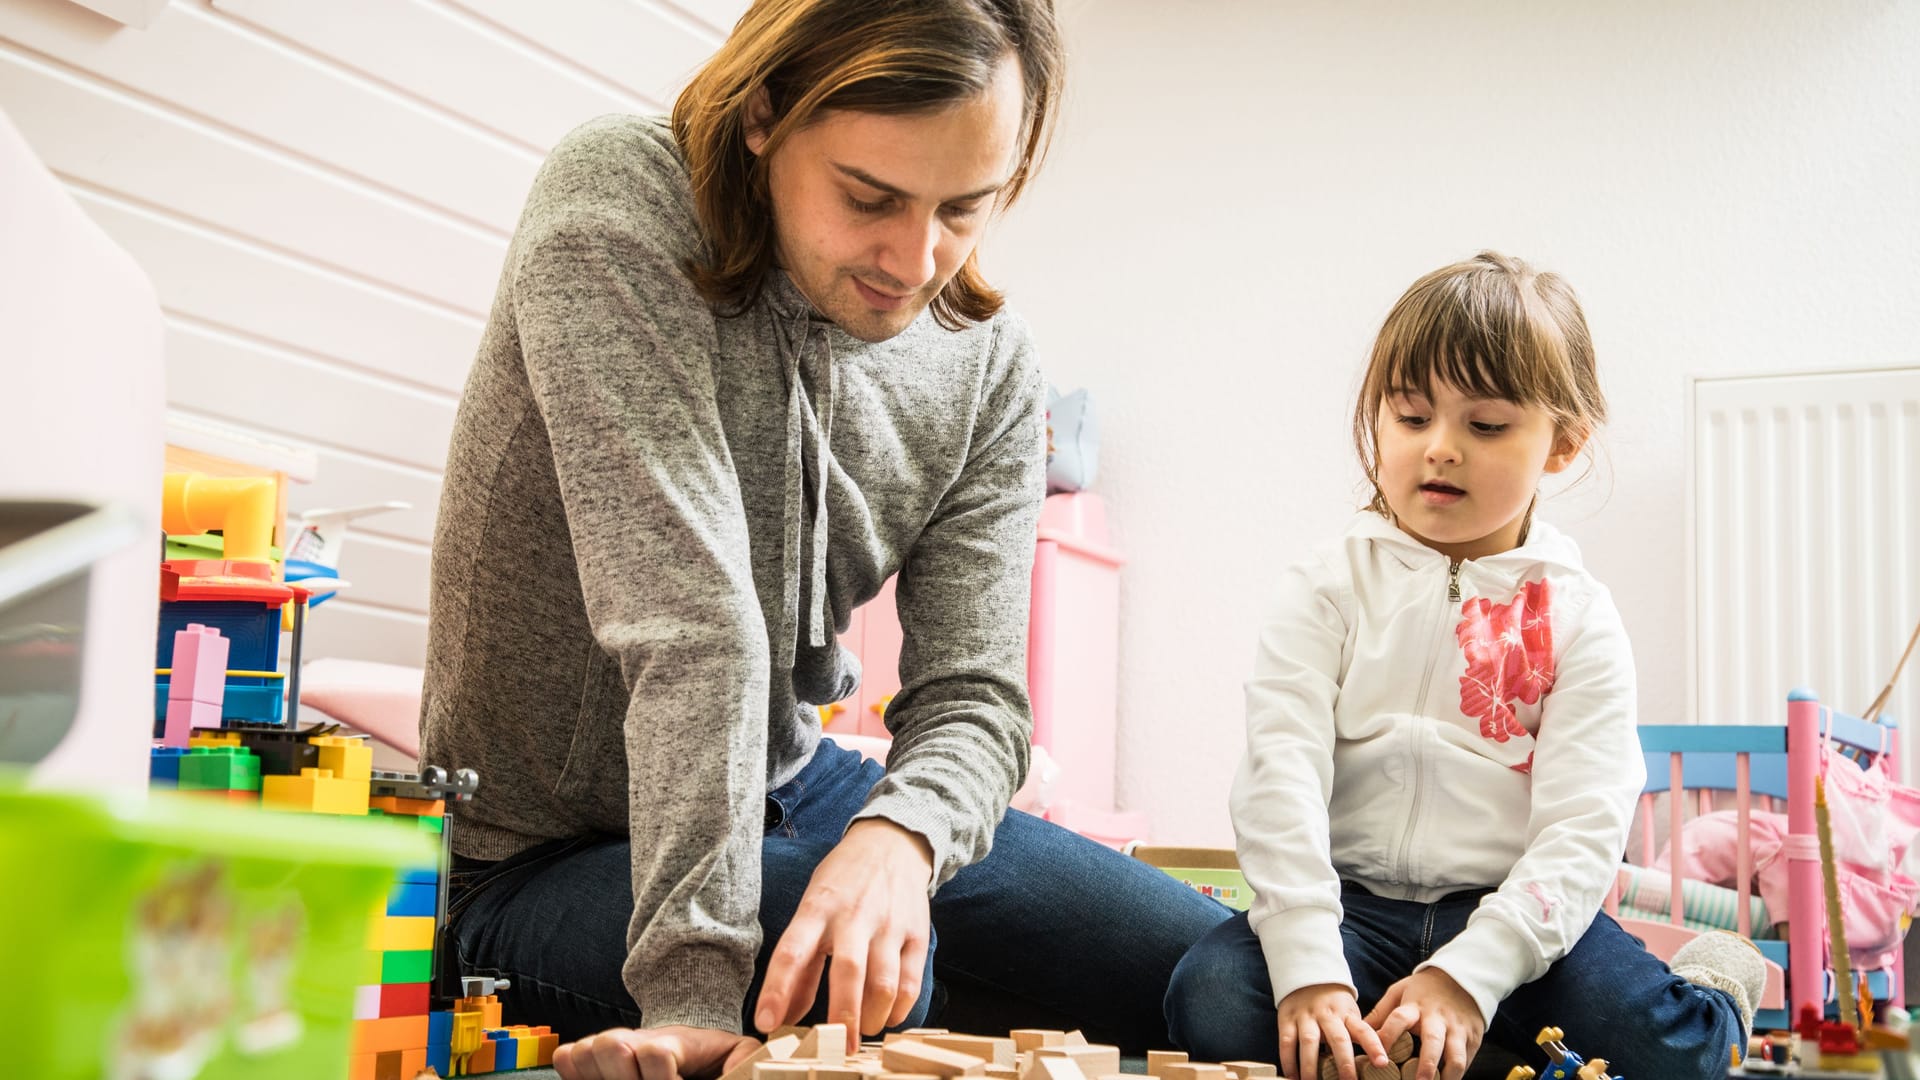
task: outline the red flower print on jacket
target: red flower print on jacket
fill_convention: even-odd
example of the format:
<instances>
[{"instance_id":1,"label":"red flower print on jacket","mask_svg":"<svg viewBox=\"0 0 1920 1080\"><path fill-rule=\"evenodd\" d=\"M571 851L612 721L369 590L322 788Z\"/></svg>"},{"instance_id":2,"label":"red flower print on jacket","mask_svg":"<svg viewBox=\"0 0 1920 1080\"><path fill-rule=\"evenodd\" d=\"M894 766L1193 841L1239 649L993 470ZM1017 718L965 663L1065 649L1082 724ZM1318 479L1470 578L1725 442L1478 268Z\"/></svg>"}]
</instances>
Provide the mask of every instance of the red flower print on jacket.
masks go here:
<instances>
[{"instance_id":1,"label":"red flower print on jacket","mask_svg":"<svg viewBox=\"0 0 1920 1080\"><path fill-rule=\"evenodd\" d=\"M1460 680L1462 712L1479 720L1482 736L1500 743L1528 732L1518 721L1511 700L1534 705L1553 686L1554 674L1549 584L1544 580L1526 583L1511 604L1497 605L1480 596L1467 601L1455 634L1466 661L1466 669Z\"/></svg>"}]
</instances>

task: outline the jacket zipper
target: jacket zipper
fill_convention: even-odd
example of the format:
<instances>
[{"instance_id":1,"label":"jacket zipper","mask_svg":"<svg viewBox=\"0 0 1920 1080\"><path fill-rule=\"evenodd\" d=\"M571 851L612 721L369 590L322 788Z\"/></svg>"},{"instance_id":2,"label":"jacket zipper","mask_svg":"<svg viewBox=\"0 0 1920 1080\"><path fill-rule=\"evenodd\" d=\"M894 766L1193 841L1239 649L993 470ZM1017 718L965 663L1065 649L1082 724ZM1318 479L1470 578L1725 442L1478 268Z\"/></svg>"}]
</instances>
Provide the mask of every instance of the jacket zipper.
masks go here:
<instances>
[{"instance_id":1,"label":"jacket zipper","mask_svg":"<svg viewBox=\"0 0 1920 1080\"><path fill-rule=\"evenodd\" d=\"M1410 848L1420 815L1424 774L1424 726L1413 730L1413 766L1411 810L1396 862L1396 883L1406 884L1410 878ZM1446 599L1439 609L1432 638L1437 642L1429 652L1416 703L1415 716L1424 716L1431 679L1441 647L1439 630L1444 627L1450 605L1462 601L1458 583L1462 562L1452 561L1449 568Z\"/></svg>"}]
</instances>

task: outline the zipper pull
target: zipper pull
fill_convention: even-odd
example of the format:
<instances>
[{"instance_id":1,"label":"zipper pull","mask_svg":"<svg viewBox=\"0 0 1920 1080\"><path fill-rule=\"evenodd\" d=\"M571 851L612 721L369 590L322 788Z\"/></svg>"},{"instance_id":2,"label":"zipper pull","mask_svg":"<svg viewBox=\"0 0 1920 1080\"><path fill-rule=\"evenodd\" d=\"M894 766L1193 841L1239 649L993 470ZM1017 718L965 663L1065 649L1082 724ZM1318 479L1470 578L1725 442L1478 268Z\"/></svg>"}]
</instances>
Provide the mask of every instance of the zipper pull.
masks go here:
<instances>
[{"instance_id":1,"label":"zipper pull","mask_svg":"<svg viewBox=\"0 0 1920 1080\"><path fill-rule=\"evenodd\" d=\"M1457 603L1462 600L1459 585L1459 576L1462 564L1458 562L1451 562L1448 581L1448 598L1450 602Z\"/></svg>"}]
</instances>

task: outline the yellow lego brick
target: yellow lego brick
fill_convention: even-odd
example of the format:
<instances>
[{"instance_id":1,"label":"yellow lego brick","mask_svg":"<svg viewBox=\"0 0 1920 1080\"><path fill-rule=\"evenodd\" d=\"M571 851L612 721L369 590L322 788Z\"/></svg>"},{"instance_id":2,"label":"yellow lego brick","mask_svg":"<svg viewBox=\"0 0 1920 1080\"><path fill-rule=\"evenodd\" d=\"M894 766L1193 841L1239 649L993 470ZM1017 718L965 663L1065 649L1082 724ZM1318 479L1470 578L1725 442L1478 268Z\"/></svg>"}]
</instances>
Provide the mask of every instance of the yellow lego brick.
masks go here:
<instances>
[{"instance_id":1,"label":"yellow lego brick","mask_svg":"<svg viewBox=\"0 0 1920 1080\"><path fill-rule=\"evenodd\" d=\"M334 736L318 736L308 739L309 743L319 748L318 768L332 773L335 778L352 781L370 782L372 753L370 748L363 739Z\"/></svg>"},{"instance_id":2,"label":"yellow lego brick","mask_svg":"<svg viewBox=\"0 0 1920 1080\"><path fill-rule=\"evenodd\" d=\"M262 805L268 809L289 810L341 815L366 815L369 807L369 781L339 780L328 770L304 768L299 776L266 776L262 782Z\"/></svg>"},{"instance_id":3,"label":"yellow lego brick","mask_svg":"<svg viewBox=\"0 0 1920 1080\"><path fill-rule=\"evenodd\" d=\"M538 1038L529 1027L516 1025L508 1030L516 1041L517 1069L525 1069L535 1067L537 1060L539 1047Z\"/></svg>"},{"instance_id":4,"label":"yellow lego brick","mask_svg":"<svg viewBox=\"0 0 1920 1080\"><path fill-rule=\"evenodd\" d=\"M413 917L401 916L388 916L383 913L374 919L368 947L382 951L411 951L430 950L433 946L435 919L430 916Z\"/></svg>"},{"instance_id":5,"label":"yellow lego brick","mask_svg":"<svg viewBox=\"0 0 1920 1080\"><path fill-rule=\"evenodd\" d=\"M189 748L206 747L212 748L227 746L239 748L242 744L240 734L236 731L229 731L209 728L196 730L189 735Z\"/></svg>"}]
</instances>

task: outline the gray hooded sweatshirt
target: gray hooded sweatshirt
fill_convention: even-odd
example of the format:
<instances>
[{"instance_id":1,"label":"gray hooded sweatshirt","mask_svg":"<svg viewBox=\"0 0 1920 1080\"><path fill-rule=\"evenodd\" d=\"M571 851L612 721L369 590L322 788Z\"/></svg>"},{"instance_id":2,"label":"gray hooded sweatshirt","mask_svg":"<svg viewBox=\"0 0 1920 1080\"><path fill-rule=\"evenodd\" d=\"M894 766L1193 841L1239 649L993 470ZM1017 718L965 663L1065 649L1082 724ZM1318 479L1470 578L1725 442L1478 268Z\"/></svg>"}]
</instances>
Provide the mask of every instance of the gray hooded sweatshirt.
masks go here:
<instances>
[{"instance_id":1,"label":"gray hooded sweatshirt","mask_svg":"<svg viewBox=\"0 0 1920 1080\"><path fill-rule=\"evenodd\" d=\"M422 727L424 760L480 773L479 795L457 815L456 852L496 860L549 840L597 832L631 837L634 906L623 975L647 1026L682 1024L738 1031L757 950L764 795L800 771L821 738L816 706L846 697L858 684L857 663L835 641L854 611L898 571L902 685L885 718L894 739L886 775L857 817L884 817L925 837L934 852L934 888L987 853L993 831L1026 770L1031 723L1025 664L1031 557L1044 481L1044 405L1026 327L1009 313L951 332L925 313L896 338L870 345L841 332L776 269L755 305L736 317L717 316L681 270L700 244L685 165L665 121L619 116L592 121L563 139L540 170L509 251L490 318L457 414L436 530Z\"/></svg>"}]
</instances>

